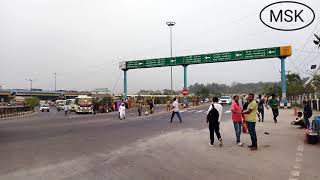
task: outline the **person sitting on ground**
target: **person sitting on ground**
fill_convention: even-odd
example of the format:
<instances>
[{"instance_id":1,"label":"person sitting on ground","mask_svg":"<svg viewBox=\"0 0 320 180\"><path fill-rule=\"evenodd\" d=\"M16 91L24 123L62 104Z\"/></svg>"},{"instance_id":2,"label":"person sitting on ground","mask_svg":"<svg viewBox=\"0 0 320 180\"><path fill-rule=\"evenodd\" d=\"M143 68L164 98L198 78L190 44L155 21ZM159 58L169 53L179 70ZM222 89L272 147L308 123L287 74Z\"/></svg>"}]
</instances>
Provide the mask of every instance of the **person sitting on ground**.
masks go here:
<instances>
[{"instance_id":1,"label":"person sitting on ground","mask_svg":"<svg viewBox=\"0 0 320 180\"><path fill-rule=\"evenodd\" d=\"M306 125L304 121L303 113L302 112L298 112L298 117L296 117L296 121L295 119L291 124L292 125L298 125L302 128L306 128Z\"/></svg>"}]
</instances>

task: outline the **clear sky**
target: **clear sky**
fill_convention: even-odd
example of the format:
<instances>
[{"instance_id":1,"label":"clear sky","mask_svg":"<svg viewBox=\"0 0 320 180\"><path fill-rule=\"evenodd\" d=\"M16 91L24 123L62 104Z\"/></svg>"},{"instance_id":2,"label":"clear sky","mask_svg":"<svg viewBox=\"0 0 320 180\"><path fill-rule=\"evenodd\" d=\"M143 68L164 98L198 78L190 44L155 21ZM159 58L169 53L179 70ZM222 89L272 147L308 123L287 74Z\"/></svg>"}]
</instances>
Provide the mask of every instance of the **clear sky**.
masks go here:
<instances>
[{"instance_id":1,"label":"clear sky","mask_svg":"<svg viewBox=\"0 0 320 180\"><path fill-rule=\"evenodd\" d=\"M24 79L34 79L33 88L54 89L54 72L57 73L57 89L91 90L95 88L108 88L116 93L123 91L123 74L117 64L122 61L147 58L166 57L170 56L169 29L165 22L174 20L176 24L173 28L173 55L175 56L278 46L285 45L293 45L293 56L287 59L287 70L298 72L306 76L311 64L319 64L320 52L313 43L313 32L320 33L319 16L320 0L299 1L308 5L315 11L316 17L315 21L308 27L298 31L288 32L277 31L269 28L262 24L259 19L259 14L262 8L275 1L271 0L243 0L239 1L231 0L134 0L0 0L0 84L8 88L28 88L30 83ZM278 58L261 60L214 64L193 65L188 67L188 84L213 82L220 83L271 81L280 81L280 62ZM152 69L132 70L128 71L128 93L134 93L141 89L170 89L170 67ZM174 90L183 89L183 67L174 67Z\"/></svg>"}]
</instances>

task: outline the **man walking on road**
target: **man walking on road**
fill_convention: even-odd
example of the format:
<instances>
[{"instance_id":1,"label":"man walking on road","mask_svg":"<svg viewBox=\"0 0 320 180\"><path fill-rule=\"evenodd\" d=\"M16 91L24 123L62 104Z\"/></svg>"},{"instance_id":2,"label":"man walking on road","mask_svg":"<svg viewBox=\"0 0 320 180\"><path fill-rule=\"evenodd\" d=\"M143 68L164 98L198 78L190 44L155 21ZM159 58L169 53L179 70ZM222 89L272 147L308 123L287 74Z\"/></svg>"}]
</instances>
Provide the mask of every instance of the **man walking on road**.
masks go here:
<instances>
[{"instance_id":1,"label":"man walking on road","mask_svg":"<svg viewBox=\"0 0 320 180\"><path fill-rule=\"evenodd\" d=\"M242 146L243 144L240 140L241 131L242 119L242 110L239 104L239 95L238 97L237 95L233 97L234 100L231 105L232 118L236 135L236 141L237 145Z\"/></svg>"},{"instance_id":2,"label":"man walking on road","mask_svg":"<svg viewBox=\"0 0 320 180\"><path fill-rule=\"evenodd\" d=\"M212 146L214 146L214 134L215 132L218 139L220 142L220 147L223 145L222 140L220 133L220 122L222 115L223 109L221 105L217 102L219 101L217 97L213 97L213 104L209 106L209 108L207 112L207 123L209 123L210 139L209 145Z\"/></svg>"},{"instance_id":3,"label":"man walking on road","mask_svg":"<svg viewBox=\"0 0 320 180\"><path fill-rule=\"evenodd\" d=\"M257 139L255 125L256 125L256 121L257 105L255 100L254 99L254 94L250 93L249 96L249 104L246 111L243 112L243 114L247 114L248 128L252 143L252 145L248 146L252 152L257 150Z\"/></svg>"},{"instance_id":4,"label":"man walking on road","mask_svg":"<svg viewBox=\"0 0 320 180\"><path fill-rule=\"evenodd\" d=\"M179 111L179 104L177 99L175 97L173 100L173 105L172 110L173 110L170 123L172 123L173 118L176 113L180 121L181 124L182 122L182 121Z\"/></svg>"},{"instance_id":5,"label":"man walking on road","mask_svg":"<svg viewBox=\"0 0 320 180\"><path fill-rule=\"evenodd\" d=\"M257 100L258 106L258 112L257 114L259 119L259 123L260 121L264 122L264 110L265 102L264 97L263 99L261 95L259 95ZM266 108L268 109L267 106Z\"/></svg>"},{"instance_id":6,"label":"man walking on road","mask_svg":"<svg viewBox=\"0 0 320 180\"><path fill-rule=\"evenodd\" d=\"M139 100L137 108L138 110L138 115L141 116L141 112L143 108L142 105L142 104Z\"/></svg>"},{"instance_id":7,"label":"man walking on road","mask_svg":"<svg viewBox=\"0 0 320 180\"><path fill-rule=\"evenodd\" d=\"M279 109L278 111L279 106L279 102L276 98L276 95L274 94L272 94L272 97L269 101L269 105L271 108L272 109L274 122L277 123L277 118L279 114Z\"/></svg>"}]
</instances>

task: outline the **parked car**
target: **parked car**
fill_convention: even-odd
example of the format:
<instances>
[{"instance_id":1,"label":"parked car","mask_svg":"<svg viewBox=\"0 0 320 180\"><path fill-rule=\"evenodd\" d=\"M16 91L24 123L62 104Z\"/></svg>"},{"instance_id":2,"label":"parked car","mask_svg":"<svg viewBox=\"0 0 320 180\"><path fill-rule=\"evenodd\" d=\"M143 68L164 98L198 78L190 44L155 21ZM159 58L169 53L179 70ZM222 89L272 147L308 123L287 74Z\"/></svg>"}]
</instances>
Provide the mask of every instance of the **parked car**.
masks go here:
<instances>
[{"instance_id":1,"label":"parked car","mask_svg":"<svg viewBox=\"0 0 320 180\"><path fill-rule=\"evenodd\" d=\"M232 100L230 96L221 96L219 99L219 103L222 104L226 104L230 105L232 102Z\"/></svg>"},{"instance_id":2,"label":"parked car","mask_svg":"<svg viewBox=\"0 0 320 180\"><path fill-rule=\"evenodd\" d=\"M40 111L43 112L45 111L49 112L50 110L50 105L48 104L41 104L40 107Z\"/></svg>"}]
</instances>

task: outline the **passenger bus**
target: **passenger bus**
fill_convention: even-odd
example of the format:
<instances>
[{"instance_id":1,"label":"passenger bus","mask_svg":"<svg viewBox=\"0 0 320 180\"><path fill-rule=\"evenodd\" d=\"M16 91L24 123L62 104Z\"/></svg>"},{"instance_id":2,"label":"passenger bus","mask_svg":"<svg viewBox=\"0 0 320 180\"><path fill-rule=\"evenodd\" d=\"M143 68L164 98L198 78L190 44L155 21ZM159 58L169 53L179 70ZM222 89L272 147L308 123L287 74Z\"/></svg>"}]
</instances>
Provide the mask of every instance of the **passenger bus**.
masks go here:
<instances>
[{"instance_id":1,"label":"passenger bus","mask_svg":"<svg viewBox=\"0 0 320 180\"><path fill-rule=\"evenodd\" d=\"M75 112L78 113L93 113L93 98L89 96L85 95L81 95L75 98Z\"/></svg>"}]
</instances>

